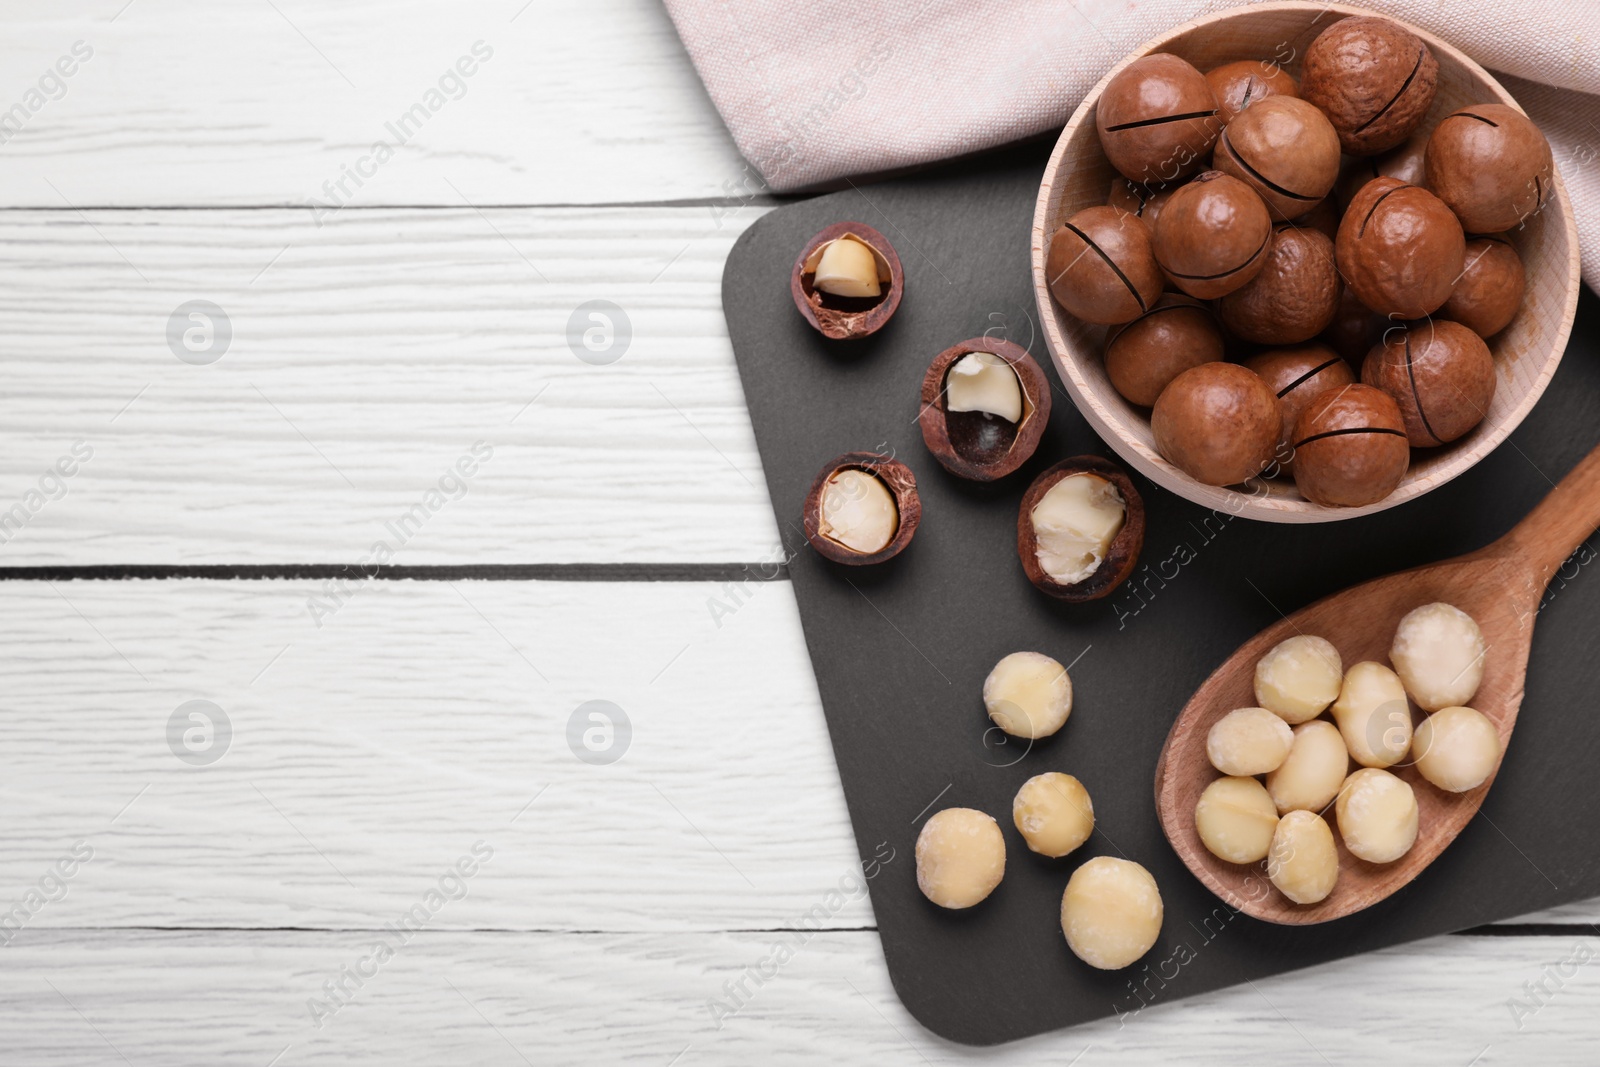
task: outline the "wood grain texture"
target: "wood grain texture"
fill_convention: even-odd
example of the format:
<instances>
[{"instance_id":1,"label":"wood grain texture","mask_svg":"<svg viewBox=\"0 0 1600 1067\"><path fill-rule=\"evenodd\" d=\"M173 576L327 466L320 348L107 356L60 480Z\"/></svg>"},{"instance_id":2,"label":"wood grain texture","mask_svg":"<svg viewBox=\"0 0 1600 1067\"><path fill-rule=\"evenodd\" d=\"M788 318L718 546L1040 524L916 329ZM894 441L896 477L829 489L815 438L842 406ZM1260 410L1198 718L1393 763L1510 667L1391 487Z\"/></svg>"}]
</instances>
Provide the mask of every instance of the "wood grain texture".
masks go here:
<instances>
[{"instance_id":1,"label":"wood grain texture","mask_svg":"<svg viewBox=\"0 0 1600 1067\"><path fill-rule=\"evenodd\" d=\"M875 931L827 931L809 937L758 987L749 975L798 935L782 932L565 935L429 932L416 935L368 978L317 1029L308 1001L370 956L380 939L370 932L27 931L6 948L0 995L11 1009L0 1015L0 1038L13 1062L43 1065L122 1062L144 1065L231 1064L644 1063L876 1064L915 1067L926 1064L1151 1063L1345 1063L1377 1057L1411 1063L1577 1063L1592 1032L1592 1002L1600 990L1599 942L1591 935L1539 938L1441 938L1177 1002L1156 1001L1136 1014L996 1048L968 1049L929 1036L902 1008L889 985ZM1538 1006L1515 1012L1511 1002L1533 1005L1524 983L1542 983ZM723 986L742 981L748 994L735 1000ZM734 1011L713 1014L714 999Z\"/></svg>"},{"instance_id":2,"label":"wood grain texture","mask_svg":"<svg viewBox=\"0 0 1600 1067\"><path fill-rule=\"evenodd\" d=\"M749 175L659 4L622 0L460 0L443 5L422 0L368 0L327 6L299 0L168 0L65 5L47 0L16 0L0 16L0 111L17 103L77 40L94 53L5 145L0 206L304 205L312 199L365 206L627 202L750 195ZM440 90L440 81L479 40L493 53L473 74ZM386 127L418 104L436 104L403 141ZM399 148L381 165L361 162L381 140ZM330 196L324 185L344 179L345 191ZM370 170L359 186L345 175Z\"/></svg>"},{"instance_id":3,"label":"wood grain texture","mask_svg":"<svg viewBox=\"0 0 1600 1067\"><path fill-rule=\"evenodd\" d=\"M1462 473L1501 443L1538 401L1562 357L1575 314L1580 284L1577 232L1570 201L1558 173L1549 205L1509 237L1527 268L1528 289L1523 307L1510 326L1490 340L1498 371L1497 389L1481 424L1447 448L1413 451L1411 467L1397 489L1379 502L1361 507L1335 508L1311 504L1289 480L1258 478L1241 489L1205 485L1186 475L1158 453L1146 410L1132 407L1109 383L1101 357L1106 331L1070 316L1050 295L1045 263L1050 238L1062 222L1083 208L1103 203L1114 172L1099 145L1094 105L1110 79L1138 57L1155 50L1179 55L1203 70L1239 59L1273 58L1297 76L1296 58L1329 23L1365 9L1330 3L1279 2L1204 15L1153 40L1111 70L1089 94L1063 130L1047 167L1036 205L1032 241L1033 274L1046 343L1069 392L1088 421L1123 459L1164 488L1219 511L1274 522L1327 522L1373 513L1412 500ZM1461 106L1488 101L1519 106L1488 72L1449 43L1412 25L1402 23L1424 40L1439 62L1438 90L1423 131Z\"/></svg>"},{"instance_id":4,"label":"wood grain texture","mask_svg":"<svg viewBox=\"0 0 1600 1067\"><path fill-rule=\"evenodd\" d=\"M348 212L319 228L307 210L0 213L0 377L0 514L25 498L44 472L81 439L94 455L25 525L0 528L0 563L9 564L357 562L389 531L480 440L495 450L476 475L395 549L400 564L647 561L732 562L768 559L778 539L720 309L718 289L725 252L759 207L719 220L703 207L621 209L391 210ZM167 345L168 320L180 305L197 297L216 303L232 323L232 345L209 366L183 363ZM580 304L611 300L631 322L632 338L616 363L582 362L568 344L568 322Z\"/></svg>"}]
</instances>

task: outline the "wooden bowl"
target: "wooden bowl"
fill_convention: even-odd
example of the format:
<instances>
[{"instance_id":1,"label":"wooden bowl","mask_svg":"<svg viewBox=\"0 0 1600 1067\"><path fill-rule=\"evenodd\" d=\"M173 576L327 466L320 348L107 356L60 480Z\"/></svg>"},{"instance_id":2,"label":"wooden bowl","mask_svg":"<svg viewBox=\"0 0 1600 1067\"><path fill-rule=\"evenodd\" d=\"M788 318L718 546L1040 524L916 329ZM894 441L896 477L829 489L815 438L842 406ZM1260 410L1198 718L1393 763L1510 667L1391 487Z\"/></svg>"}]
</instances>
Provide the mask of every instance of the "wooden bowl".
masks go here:
<instances>
[{"instance_id":1,"label":"wooden bowl","mask_svg":"<svg viewBox=\"0 0 1600 1067\"><path fill-rule=\"evenodd\" d=\"M1182 25L1153 40L1112 68L1087 96L1060 135L1040 186L1031 238L1034 285L1046 343L1067 390L1087 421L1125 461L1162 487L1218 511L1267 521L1293 523L1325 522L1373 513L1412 500L1466 471L1509 436L1540 397L1559 363L1573 322L1580 286L1578 241L1571 206L1559 172L1547 207L1508 236L1522 257L1527 273L1527 299L1511 325L1489 341L1499 372L1496 393L1484 421L1462 439L1440 448L1414 451L1410 468L1400 486L1381 502L1357 508L1330 508L1305 501L1290 479L1257 479L1243 488L1219 488L1195 481L1157 453L1146 410L1129 404L1110 386L1101 357L1107 328L1082 323L1059 306L1048 292L1045 263L1050 236L1066 218L1086 207L1103 204L1115 173L1099 146L1095 123L1096 103L1110 79L1139 57L1158 52L1177 54L1203 71L1237 59L1276 60L1298 79L1300 55L1318 34L1341 18L1373 12L1342 4L1274 2L1225 10ZM1518 106L1508 92L1476 62L1435 36L1395 18L1428 44L1439 64L1437 96L1422 132L1456 109L1474 103L1495 102Z\"/></svg>"}]
</instances>

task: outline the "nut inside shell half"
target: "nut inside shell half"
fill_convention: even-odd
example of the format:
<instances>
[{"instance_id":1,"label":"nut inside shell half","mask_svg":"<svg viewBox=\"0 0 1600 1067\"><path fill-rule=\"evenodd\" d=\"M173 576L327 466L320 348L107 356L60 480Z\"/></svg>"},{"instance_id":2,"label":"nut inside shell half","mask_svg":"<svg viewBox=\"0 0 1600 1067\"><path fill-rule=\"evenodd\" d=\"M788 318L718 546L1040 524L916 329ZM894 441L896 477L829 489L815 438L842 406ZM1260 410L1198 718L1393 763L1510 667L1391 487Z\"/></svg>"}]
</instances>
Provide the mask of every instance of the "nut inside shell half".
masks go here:
<instances>
[{"instance_id":1,"label":"nut inside shell half","mask_svg":"<svg viewBox=\"0 0 1600 1067\"><path fill-rule=\"evenodd\" d=\"M1071 603L1103 598L1117 588L1134 570L1144 541L1145 511L1141 496L1127 474L1115 464L1096 456L1078 456L1059 462L1039 475L1024 494L1018 514L1017 547L1023 570L1034 585L1048 595ZM1114 508L1121 507L1120 525L1114 521Z\"/></svg>"},{"instance_id":2,"label":"nut inside shell half","mask_svg":"<svg viewBox=\"0 0 1600 1067\"><path fill-rule=\"evenodd\" d=\"M919 423L926 446L944 468L959 477L986 483L1012 473L1032 456L1049 421L1052 397L1046 374L1026 350L1011 342L980 337L962 341L940 353L931 363L921 385ZM990 378L996 388L965 388L966 380L951 385L956 374L967 380ZM1005 397L1008 373L1017 384L1014 398Z\"/></svg>"},{"instance_id":3,"label":"nut inside shell half","mask_svg":"<svg viewBox=\"0 0 1600 1067\"><path fill-rule=\"evenodd\" d=\"M798 256L791 277L791 294L802 316L825 337L838 340L870 336L888 322L899 306L905 285L901 263L891 244L879 231L863 223L848 221L830 225L811 238ZM840 243L830 256L830 246Z\"/></svg>"},{"instance_id":4,"label":"nut inside shell half","mask_svg":"<svg viewBox=\"0 0 1600 1067\"><path fill-rule=\"evenodd\" d=\"M809 544L825 558L846 565L864 565L886 561L901 552L912 539L921 517L921 505L912 471L890 455L868 452L847 452L833 458L820 469L807 492L803 507L803 528Z\"/></svg>"}]
</instances>

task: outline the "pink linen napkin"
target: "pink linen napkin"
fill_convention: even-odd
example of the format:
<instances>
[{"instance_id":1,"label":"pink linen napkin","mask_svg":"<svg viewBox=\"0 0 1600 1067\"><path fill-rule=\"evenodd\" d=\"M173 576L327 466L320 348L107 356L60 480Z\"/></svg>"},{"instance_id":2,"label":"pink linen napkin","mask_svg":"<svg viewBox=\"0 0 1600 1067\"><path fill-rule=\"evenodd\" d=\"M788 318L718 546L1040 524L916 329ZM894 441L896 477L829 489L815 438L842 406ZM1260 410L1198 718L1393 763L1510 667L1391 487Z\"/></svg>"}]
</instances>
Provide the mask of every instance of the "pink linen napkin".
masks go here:
<instances>
[{"instance_id":1,"label":"pink linen napkin","mask_svg":"<svg viewBox=\"0 0 1600 1067\"><path fill-rule=\"evenodd\" d=\"M664 0L690 56L740 150L769 190L786 193L860 174L918 165L1006 144L1059 128L1108 68L1147 39L1202 14L1237 5L1235 0L1213 0L1198 7L1182 0L1019 0L1002 6L969 0L926 0L898 5L867 0ZM1600 0L1530 3L1507 0L1371 0L1370 8L1409 21L1447 40L1495 73L1549 138L1577 217L1585 281L1600 291Z\"/></svg>"}]
</instances>

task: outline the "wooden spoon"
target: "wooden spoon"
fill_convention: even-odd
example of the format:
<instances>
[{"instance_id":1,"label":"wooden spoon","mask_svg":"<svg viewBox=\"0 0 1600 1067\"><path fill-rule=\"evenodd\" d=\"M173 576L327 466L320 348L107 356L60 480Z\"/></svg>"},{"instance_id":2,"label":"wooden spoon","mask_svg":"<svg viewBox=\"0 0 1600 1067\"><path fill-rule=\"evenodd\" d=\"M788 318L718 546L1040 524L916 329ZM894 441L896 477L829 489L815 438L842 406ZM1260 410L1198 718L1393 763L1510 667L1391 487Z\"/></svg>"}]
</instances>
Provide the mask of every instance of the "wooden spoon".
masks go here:
<instances>
[{"instance_id":1,"label":"wooden spoon","mask_svg":"<svg viewBox=\"0 0 1600 1067\"><path fill-rule=\"evenodd\" d=\"M1390 769L1413 786L1419 807L1419 832L1413 849L1392 864L1375 864L1357 859L1342 846L1331 807L1323 813L1334 830L1341 863L1338 881L1330 896L1315 905L1295 905L1269 884L1263 863L1239 866L1217 858L1202 845L1195 827L1195 807L1202 790L1219 775L1207 759L1206 738L1212 724L1233 709L1257 704L1252 686L1256 662L1280 641L1297 634L1321 635L1337 646L1346 667L1364 659L1388 663L1388 650L1400 618L1414 608L1438 600L1456 605L1478 621L1487 648L1482 685L1470 703L1497 725L1503 758L1522 700L1533 627L1542 594L1553 574L1600 524L1600 447L1584 458L1513 530L1478 552L1359 584L1295 612L1247 641L1204 682L1180 713L1164 745L1155 773L1156 809L1168 840L1192 872L1227 904L1258 919L1279 924L1315 924L1346 916L1381 901L1413 880L1450 843L1477 812L1499 768L1477 789L1455 795L1429 784L1407 760Z\"/></svg>"}]
</instances>

